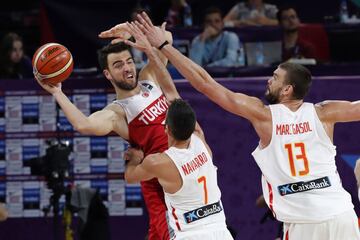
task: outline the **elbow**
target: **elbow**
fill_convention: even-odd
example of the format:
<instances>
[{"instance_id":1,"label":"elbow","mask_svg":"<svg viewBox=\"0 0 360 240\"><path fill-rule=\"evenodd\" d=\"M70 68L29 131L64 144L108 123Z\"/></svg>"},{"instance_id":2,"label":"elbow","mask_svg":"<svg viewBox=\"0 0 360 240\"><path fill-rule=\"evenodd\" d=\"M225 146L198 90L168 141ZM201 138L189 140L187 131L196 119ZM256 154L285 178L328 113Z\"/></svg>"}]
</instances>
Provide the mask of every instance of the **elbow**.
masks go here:
<instances>
[{"instance_id":1,"label":"elbow","mask_svg":"<svg viewBox=\"0 0 360 240\"><path fill-rule=\"evenodd\" d=\"M90 121L82 121L84 122L80 122L74 125L73 126L75 130L83 135L98 135L100 134L96 134L96 128L93 128L89 122Z\"/></svg>"},{"instance_id":2,"label":"elbow","mask_svg":"<svg viewBox=\"0 0 360 240\"><path fill-rule=\"evenodd\" d=\"M201 81L197 82L196 86L194 86L197 90L204 93L208 87L210 82L206 73L205 70L201 69L200 69L198 73L199 79L201 79Z\"/></svg>"},{"instance_id":3,"label":"elbow","mask_svg":"<svg viewBox=\"0 0 360 240\"><path fill-rule=\"evenodd\" d=\"M73 126L76 131L84 135L87 135L92 134L92 133L89 127L85 125L79 124L80 125L75 125Z\"/></svg>"}]
</instances>

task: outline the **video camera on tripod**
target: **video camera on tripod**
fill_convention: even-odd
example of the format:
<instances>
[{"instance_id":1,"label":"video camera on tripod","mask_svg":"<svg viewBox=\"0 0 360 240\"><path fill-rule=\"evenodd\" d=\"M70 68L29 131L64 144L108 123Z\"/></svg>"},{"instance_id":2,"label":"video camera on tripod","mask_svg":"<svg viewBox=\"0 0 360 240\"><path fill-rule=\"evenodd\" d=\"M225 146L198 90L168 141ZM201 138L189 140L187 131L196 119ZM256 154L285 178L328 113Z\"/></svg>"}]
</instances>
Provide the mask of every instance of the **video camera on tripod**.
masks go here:
<instances>
[{"instance_id":1,"label":"video camera on tripod","mask_svg":"<svg viewBox=\"0 0 360 240\"><path fill-rule=\"evenodd\" d=\"M68 142L61 142L57 140L47 140L46 142L49 147L46 149L46 153L44 156L30 159L28 165L30 166L32 175L43 176L45 177L49 189L54 190L54 193L61 194L65 192L64 185L64 180L69 177L69 166L70 168L69 156L72 150L72 148Z\"/></svg>"}]
</instances>

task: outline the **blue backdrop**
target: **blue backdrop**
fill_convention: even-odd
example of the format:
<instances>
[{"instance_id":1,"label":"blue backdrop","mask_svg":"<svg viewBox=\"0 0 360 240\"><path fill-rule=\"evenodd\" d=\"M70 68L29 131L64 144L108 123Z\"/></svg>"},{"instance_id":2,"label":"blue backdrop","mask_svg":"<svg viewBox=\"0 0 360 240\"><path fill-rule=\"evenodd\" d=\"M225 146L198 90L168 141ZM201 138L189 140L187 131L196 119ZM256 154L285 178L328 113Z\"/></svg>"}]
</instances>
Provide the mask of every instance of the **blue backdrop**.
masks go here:
<instances>
[{"instance_id":1,"label":"blue backdrop","mask_svg":"<svg viewBox=\"0 0 360 240\"><path fill-rule=\"evenodd\" d=\"M277 231L277 223L269 220L263 224L259 223L266 210L256 208L255 200L261 193L260 172L250 154L258 143L258 138L248 121L225 111L197 92L186 81L180 81L175 84L183 98L189 101L196 111L199 122L204 130L208 142L214 153L214 160L219 169L219 184L222 191L222 198L228 222L238 233L237 239L246 240L262 240L275 239ZM337 124L334 137L338 153L337 164L345 189L349 191L353 197L353 201L358 211L357 189L352 167L356 159L360 159L360 146L359 141L360 123ZM349 76L345 77L315 77L311 91L307 99L312 102L318 102L327 99L344 99L352 101L359 99L360 85L360 76ZM0 239L20 239L25 240L30 239L47 240L52 239L52 218L38 218L36 219L12 219L0 224ZM112 217L111 222L112 239L132 239L139 240L143 239L146 231L146 217ZM258 78L232 79L218 79L222 84L236 92L241 92L262 98L266 84L266 78L260 77ZM104 79L69 79L64 84L64 89L99 88L105 88L109 86ZM38 90L39 86L32 80L11 81L3 80L2 85L2 90Z\"/></svg>"}]
</instances>

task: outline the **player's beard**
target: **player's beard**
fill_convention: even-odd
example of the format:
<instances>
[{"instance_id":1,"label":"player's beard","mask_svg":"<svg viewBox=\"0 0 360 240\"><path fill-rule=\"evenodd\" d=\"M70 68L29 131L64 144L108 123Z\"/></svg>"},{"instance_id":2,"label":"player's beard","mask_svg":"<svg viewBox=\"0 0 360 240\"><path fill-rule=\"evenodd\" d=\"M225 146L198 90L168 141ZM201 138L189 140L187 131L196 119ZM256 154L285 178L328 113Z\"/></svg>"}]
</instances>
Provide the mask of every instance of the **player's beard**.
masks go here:
<instances>
[{"instance_id":1,"label":"player's beard","mask_svg":"<svg viewBox=\"0 0 360 240\"><path fill-rule=\"evenodd\" d=\"M130 91L136 88L136 87L138 83L138 78L136 77L134 82L130 83L129 83L124 80L119 80L121 81L115 80L114 82L116 86L120 89Z\"/></svg>"},{"instance_id":2,"label":"player's beard","mask_svg":"<svg viewBox=\"0 0 360 240\"><path fill-rule=\"evenodd\" d=\"M265 99L267 100L269 104L275 104L279 103L279 99L280 91L281 89L276 90L278 91L272 92L271 93L270 89L267 89L266 93L265 94Z\"/></svg>"}]
</instances>

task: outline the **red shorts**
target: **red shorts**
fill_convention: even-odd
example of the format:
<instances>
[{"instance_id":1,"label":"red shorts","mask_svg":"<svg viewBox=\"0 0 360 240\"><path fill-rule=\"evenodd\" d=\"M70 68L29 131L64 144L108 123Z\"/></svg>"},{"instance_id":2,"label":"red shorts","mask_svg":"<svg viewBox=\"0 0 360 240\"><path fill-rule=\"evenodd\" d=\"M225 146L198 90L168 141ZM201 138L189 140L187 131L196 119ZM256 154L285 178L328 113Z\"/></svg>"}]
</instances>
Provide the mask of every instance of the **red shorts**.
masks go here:
<instances>
[{"instance_id":1,"label":"red shorts","mask_svg":"<svg viewBox=\"0 0 360 240\"><path fill-rule=\"evenodd\" d=\"M141 182L141 186L142 192L148 212L150 221L149 225L148 236L148 240L170 240L169 231L166 215L167 208L165 203L163 190L156 178L146 181Z\"/></svg>"}]
</instances>

